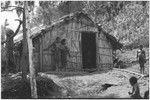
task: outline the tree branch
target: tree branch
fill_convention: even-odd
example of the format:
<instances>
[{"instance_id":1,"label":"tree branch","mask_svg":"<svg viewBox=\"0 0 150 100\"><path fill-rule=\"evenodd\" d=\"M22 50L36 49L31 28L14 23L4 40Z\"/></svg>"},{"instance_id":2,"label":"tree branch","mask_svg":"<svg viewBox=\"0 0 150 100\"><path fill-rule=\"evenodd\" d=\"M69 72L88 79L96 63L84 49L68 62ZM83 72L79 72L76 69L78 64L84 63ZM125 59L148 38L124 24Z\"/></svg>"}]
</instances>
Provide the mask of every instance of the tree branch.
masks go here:
<instances>
[{"instance_id":1,"label":"tree branch","mask_svg":"<svg viewBox=\"0 0 150 100\"><path fill-rule=\"evenodd\" d=\"M22 9L23 11L24 8L16 6L9 6L6 8L4 7L2 7L0 8L4 10L1 10L1 12L6 11L12 11L18 8ZM9 9L11 7L16 7L10 10L6 10L8 7Z\"/></svg>"},{"instance_id":2,"label":"tree branch","mask_svg":"<svg viewBox=\"0 0 150 100\"><path fill-rule=\"evenodd\" d=\"M24 9L23 7L13 6L9 6L6 8L12 7ZM0 7L3 9L5 9L5 7Z\"/></svg>"},{"instance_id":3,"label":"tree branch","mask_svg":"<svg viewBox=\"0 0 150 100\"><path fill-rule=\"evenodd\" d=\"M4 41L1 43L2 45L7 42L12 38L15 36L16 36L20 29L21 25L23 22L21 20L17 19L15 20L20 22L18 27L14 34L5 41Z\"/></svg>"},{"instance_id":4,"label":"tree branch","mask_svg":"<svg viewBox=\"0 0 150 100\"><path fill-rule=\"evenodd\" d=\"M16 9L17 8L14 8L10 10L3 9L5 10L1 10L1 12L6 11L12 11Z\"/></svg>"}]
</instances>

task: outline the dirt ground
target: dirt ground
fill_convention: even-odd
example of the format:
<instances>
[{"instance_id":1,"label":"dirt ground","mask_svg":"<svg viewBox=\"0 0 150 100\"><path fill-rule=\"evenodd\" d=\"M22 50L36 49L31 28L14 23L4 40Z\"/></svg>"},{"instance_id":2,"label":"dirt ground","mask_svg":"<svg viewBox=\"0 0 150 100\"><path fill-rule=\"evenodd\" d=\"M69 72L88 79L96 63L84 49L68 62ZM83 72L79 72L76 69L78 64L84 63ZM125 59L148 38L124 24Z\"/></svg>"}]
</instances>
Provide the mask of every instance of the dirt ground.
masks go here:
<instances>
[{"instance_id":1,"label":"dirt ground","mask_svg":"<svg viewBox=\"0 0 150 100\"><path fill-rule=\"evenodd\" d=\"M129 79L132 75L140 79L138 81L140 88L140 93L142 97L144 96L144 92L148 90L149 88L149 77L145 77L141 78L137 75L136 74L128 73L124 71L120 71L120 70L114 68L114 69L107 72L95 72L91 73L83 72L53 72L39 73L41 76L46 77L53 80L55 83L61 87L62 87L62 94L60 98L129 98L128 92L131 91L131 87L129 83ZM135 54L136 50L131 50L133 51L128 51L124 53L121 57L124 59L123 56L129 61L130 60L135 61ZM125 68L125 70L134 71L132 72L140 73L139 64L137 63L131 64L132 66ZM147 61L147 63L145 65L145 73L146 75L149 74L149 61ZM103 87L107 84L111 84L111 86ZM3 86L3 82L6 81L6 80L2 78L2 84ZM148 52L147 55L149 55Z\"/></svg>"},{"instance_id":2,"label":"dirt ground","mask_svg":"<svg viewBox=\"0 0 150 100\"><path fill-rule=\"evenodd\" d=\"M128 92L131 91L131 87L129 83L129 78L132 76L139 78L139 76L134 74L121 71L117 70L118 69L114 69L105 73L100 72L88 73L79 72L77 73L69 72L71 73L64 72L58 74L56 73L51 72L45 73L41 73L41 75L48 77L54 80L55 83L64 88L63 91L63 97L66 98L129 98ZM140 93L142 97L144 96L144 92L148 90L149 86L149 77L143 77L145 78L140 78L138 81L140 88ZM135 58L136 50L131 50L133 51L127 51L124 55L127 60L131 60L132 61L136 60ZM124 69L131 71L138 73L140 73L139 64L137 63L135 63L131 66ZM145 74L149 74L149 61L147 61L147 62L145 65ZM102 86L107 83L108 84L112 84L114 85L107 88L104 89ZM148 52L147 55L149 55ZM147 48L146 50L148 50Z\"/></svg>"},{"instance_id":3,"label":"dirt ground","mask_svg":"<svg viewBox=\"0 0 150 100\"><path fill-rule=\"evenodd\" d=\"M135 76L135 77L139 78L139 76L132 74L131 74L124 72L119 71L114 69L106 73L101 73L97 72L89 75L88 74L82 75L81 76L79 72L79 75L65 77L61 77L61 75L56 76L58 75L44 74L40 74L46 76L54 80L54 82L58 84L59 86L64 87L64 91L63 89L64 94L64 98L129 98L128 92L131 91L131 87L128 80L131 76ZM149 79L147 78L142 78L138 80L140 88L140 92L142 97L144 96L144 93L147 89L148 91L148 85ZM117 86L113 86L106 88L108 89L103 90L102 85L107 83L108 84L113 84ZM129 70L131 69L130 67ZM134 70L134 67L133 68Z\"/></svg>"}]
</instances>

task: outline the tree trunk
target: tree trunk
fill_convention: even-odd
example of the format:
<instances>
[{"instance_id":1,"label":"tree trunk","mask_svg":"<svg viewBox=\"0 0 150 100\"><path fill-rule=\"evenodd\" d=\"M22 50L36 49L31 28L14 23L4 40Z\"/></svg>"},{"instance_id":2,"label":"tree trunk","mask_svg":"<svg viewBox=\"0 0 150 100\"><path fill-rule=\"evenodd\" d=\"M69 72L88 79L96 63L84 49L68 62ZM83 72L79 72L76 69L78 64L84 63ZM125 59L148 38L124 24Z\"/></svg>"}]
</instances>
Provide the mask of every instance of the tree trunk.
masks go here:
<instances>
[{"instance_id":1,"label":"tree trunk","mask_svg":"<svg viewBox=\"0 0 150 100\"><path fill-rule=\"evenodd\" d=\"M4 71L7 75L8 73L8 61L7 54L8 56L7 52L8 54L7 50L8 51L6 46L4 45L2 45L3 47L2 46L3 50L1 53L3 53L2 56L2 57L6 57L2 59L2 64L4 64L3 67L5 68L1 68L5 70ZM7 20L5 20L5 23L3 28L1 27L3 30L2 31L2 35L5 35L3 37L7 36L6 35L6 26ZM4 40L6 39L4 38L3 38ZM5 55L4 53L5 50ZM7 37L6 38L7 40ZM2 50L2 49L1 48L1 50ZM3 56L3 54L4 54L4 55Z\"/></svg>"},{"instance_id":2,"label":"tree trunk","mask_svg":"<svg viewBox=\"0 0 150 100\"><path fill-rule=\"evenodd\" d=\"M37 96L37 92L36 81L35 68L33 60L33 48L32 39L30 38L31 30L30 31L31 25L30 26L31 21L30 23L30 18L33 16L28 14L31 14L29 13L27 8L25 7L26 16L27 28L28 29L27 32L27 40L28 44L29 58L29 64L30 78L31 93L31 97L34 98L39 98ZM27 3L26 5L27 2L25 2L25 6L27 6Z\"/></svg>"},{"instance_id":3,"label":"tree trunk","mask_svg":"<svg viewBox=\"0 0 150 100\"><path fill-rule=\"evenodd\" d=\"M26 15L25 10L26 8L24 3L23 16L23 25L22 23L23 27L23 48L21 60L21 64L22 76L22 77L24 81L28 78L26 77L28 70L28 64L29 66L28 61L28 54L27 50L28 50L27 40L26 36L27 38L26 33L27 30L26 25Z\"/></svg>"},{"instance_id":4,"label":"tree trunk","mask_svg":"<svg viewBox=\"0 0 150 100\"><path fill-rule=\"evenodd\" d=\"M7 55L7 68L8 72L14 72L15 70L14 60L13 53L14 43L13 42L13 38L11 39L6 43ZM7 36L7 40L9 38L8 34Z\"/></svg>"}]
</instances>

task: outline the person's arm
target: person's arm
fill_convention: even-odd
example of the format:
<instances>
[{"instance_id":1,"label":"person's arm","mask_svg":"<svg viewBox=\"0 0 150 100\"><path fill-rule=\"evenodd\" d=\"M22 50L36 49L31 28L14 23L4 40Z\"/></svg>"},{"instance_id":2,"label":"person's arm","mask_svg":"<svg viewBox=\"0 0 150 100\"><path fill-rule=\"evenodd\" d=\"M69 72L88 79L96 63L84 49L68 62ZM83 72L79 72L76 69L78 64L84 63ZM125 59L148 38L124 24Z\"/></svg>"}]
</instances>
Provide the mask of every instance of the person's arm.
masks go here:
<instances>
[{"instance_id":1,"label":"person's arm","mask_svg":"<svg viewBox=\"0 0 150 100\"><path fill-rule=\"evenodd\" d=\"M135 95L136 91L137 91L137 87L133 87L133 90L131 95Z\"/></svg>"},{"instance_id":2,"label":"person's arm","mask_svg":"<svg viewBox=\"0 0 150 100\"><path fill-rule=\"evenodd\" d=\"M134 91L134 86L132 89L132 92L127 92L130 94L128 95L132 95Z\"/></svg>"},{"instance_id":3,"label":"person's arm","mask_svg":"<svg viewBox=\"0 0 150 100\"><path fill-rule=\"evenodd\" d=\"M146 56L145 51L143 51L144 53L144 58L146 61Z\"/></svg>"},{"instance_id":4,"label":"person's arm","mask_svg":"<svg viewBox=\"0 0 150 100\"><path fill-rule=\"evenodd\" d=\"M138 90L138 85L136 83L133 87L133 90L131 96L134 96L138 94L136 94Z\"/></svg>"},{"instance_id":5,"label":"person's arm","mask_svg":"<svg viewBox=\"0 0 150 100\"><path fill-rule=\"evenodd\" d=\"M70 58L71 56L70 51L68 47L67 48L67 53L69 56Z\"/></svg>"},{"instance_id":6,"label":"person's arm","mask_svg":"<svg viewBox=\"0 0 150 100\"><path fill-rule=\"evenodd\" d=\"M137 58L136 56L138 62L138 50L137 52Z\"/></svg>"},{"instance_id":7,"label":"person's arm","mask_svg":"<svg viewBox=\"0 0 150 100\"><path fill-rule=\"evenodd\" d=\"M146 55L144 49L143 51L144 56L145 64L146 62Z\"/></svg>"}]
</instances>

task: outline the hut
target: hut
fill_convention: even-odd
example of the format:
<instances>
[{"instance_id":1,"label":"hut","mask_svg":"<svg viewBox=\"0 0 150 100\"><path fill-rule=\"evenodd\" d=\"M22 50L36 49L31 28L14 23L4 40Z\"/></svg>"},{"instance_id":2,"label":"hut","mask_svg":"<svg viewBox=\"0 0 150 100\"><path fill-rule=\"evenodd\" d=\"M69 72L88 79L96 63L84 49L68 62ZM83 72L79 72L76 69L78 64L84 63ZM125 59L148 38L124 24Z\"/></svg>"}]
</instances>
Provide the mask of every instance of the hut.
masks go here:
<instances>
[{"instance_id":1,"label":"hut","mask_svg":"<svg viewBox=\"0 0 150 100\"><path fill-rule=\"evenodd\" d=\"M112 36L105 32L93 22L91 18L86 14L82 12L77 12L65 16L61 18L57 21L53 22L52 25L48 26L42 26L33 30L32 29L32 33L31 38L33 39L34 51L34 59L36 66L36 68L40 71L48 71L52 70L52 63L51 56L52 54L50 50L43 50L46 48L50 45L55 41L56 37L60 37L62 40L63 38L67 39L67 45L70 50L71 57L67 59L67 65L66 67L67 71L74 71L91 70L95 69L99 70L103 70L110 69L113 67L113 56L112 54L113 50L120 49L120 46L113 46L116 45L120 45L120 43L116 41L116 39Z\"/></svg>"}]
</instances>

